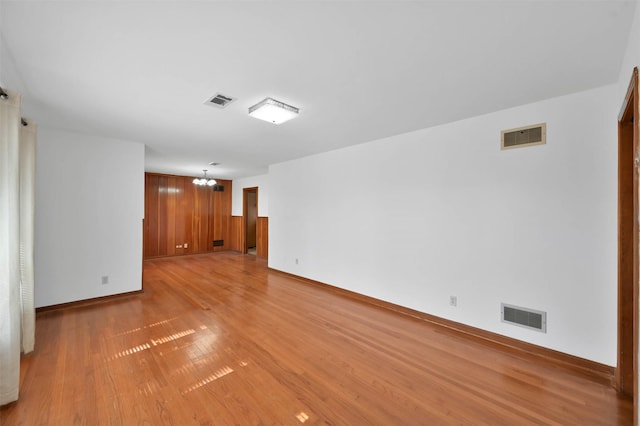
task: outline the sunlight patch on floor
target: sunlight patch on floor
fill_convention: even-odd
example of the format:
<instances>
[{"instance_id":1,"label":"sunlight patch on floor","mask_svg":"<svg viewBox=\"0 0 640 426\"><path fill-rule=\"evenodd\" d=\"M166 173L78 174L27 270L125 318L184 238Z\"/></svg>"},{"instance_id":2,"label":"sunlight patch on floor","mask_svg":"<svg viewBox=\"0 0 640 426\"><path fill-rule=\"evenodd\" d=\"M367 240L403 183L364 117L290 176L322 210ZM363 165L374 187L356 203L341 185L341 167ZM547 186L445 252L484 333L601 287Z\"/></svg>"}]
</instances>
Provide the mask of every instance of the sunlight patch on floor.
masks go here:
<instances>
[{"instance_id":1,"label":"sunlight patch on floor","mask_svg":"<svg viewBox=\"0 0 640 426\"><path fill-rule=\"evenodd\" d=\"M296 413L296 418L302 423L306 422L309 418L309 417L305 412L301 412L297 414Z\"/></svg>"},{"instance_id":2,"label":"sunlight patch on floor","mask_svg":"<svg viewBox=\"0 0 640 426\"><path fill-rule=\"evenodd\" d=\"M145 326L133 329L116 334L112 337L117 337L134 333L149 328L151 328L168 323L176 319L178 317L175 317L168 319L149 324Z\"/></svg>"},{"instance_id":3,"label":"sunlight patch on floor","mask_svg":"<svg viewBox=\"0 0 640 426\"><path fill-rule=\"evenodd\" d=\"M217 371L181 392L184 395L195 390L200 388L212 382L235 371L229 366L225 366Z\"/></svg>"}]
</instances>

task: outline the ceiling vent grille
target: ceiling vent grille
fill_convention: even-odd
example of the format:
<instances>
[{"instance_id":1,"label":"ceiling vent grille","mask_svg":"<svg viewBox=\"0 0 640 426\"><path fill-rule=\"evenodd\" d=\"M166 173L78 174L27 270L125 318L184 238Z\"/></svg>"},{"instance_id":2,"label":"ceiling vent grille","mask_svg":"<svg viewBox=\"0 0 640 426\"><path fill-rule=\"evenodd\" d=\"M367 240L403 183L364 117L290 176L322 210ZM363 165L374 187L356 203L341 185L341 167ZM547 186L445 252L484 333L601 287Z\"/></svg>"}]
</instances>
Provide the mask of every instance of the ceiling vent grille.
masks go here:
<instances>
[{"instance_id":1,"label":"ceiling vent grille","mask_svg":"<svg viewBox=\"0 0 640 426\"><path fill-rule=\"evenodd\" d=\"M214 106L220 108L224 108L237 99L218 93L217 93L209 99L204 103L211 106Z\"/></svg>"},{"instance_id":2,"label":"ceiling vent grille","mask_svg":"<svg viewBox=\"0 0 640 426\"><path fill-rule=\"evenodd\" d=\"M530 146L546 144L546 123L529 126L501 131L501 150Z\"/></svg>"},{"instance_id":3,"label":"ceiling vent grille","mask_svg":"<svg viewBox=\"0 0 640 426\"><path fill-rule=\"evenodd\" d=\"M501 320L502 322L511 324L546 333L546 312L534 310L532 309L519 307L502 303L501 306Z\"/></svg>"}]
</instances>

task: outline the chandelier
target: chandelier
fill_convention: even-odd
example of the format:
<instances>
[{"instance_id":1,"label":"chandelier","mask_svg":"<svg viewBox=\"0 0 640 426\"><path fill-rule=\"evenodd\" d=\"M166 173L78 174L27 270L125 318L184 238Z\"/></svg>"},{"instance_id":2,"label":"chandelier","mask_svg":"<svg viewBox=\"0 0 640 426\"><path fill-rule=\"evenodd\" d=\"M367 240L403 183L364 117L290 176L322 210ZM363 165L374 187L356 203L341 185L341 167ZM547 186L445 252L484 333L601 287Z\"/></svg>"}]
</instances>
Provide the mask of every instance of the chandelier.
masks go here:
<instances>
[{"instance_id":1,"label":"chandelier","mask_svg":"<svg viewBox=\"0 0 640 426\"><path fill-rule=\"evenodd\" d=\"M213 186L217 183L215 179L207 177L207 171L209 170L204 169L203 172L203 177L201 178L194 178L193 183L194 184L202 186Z\"/></svg>"}]
</instances>

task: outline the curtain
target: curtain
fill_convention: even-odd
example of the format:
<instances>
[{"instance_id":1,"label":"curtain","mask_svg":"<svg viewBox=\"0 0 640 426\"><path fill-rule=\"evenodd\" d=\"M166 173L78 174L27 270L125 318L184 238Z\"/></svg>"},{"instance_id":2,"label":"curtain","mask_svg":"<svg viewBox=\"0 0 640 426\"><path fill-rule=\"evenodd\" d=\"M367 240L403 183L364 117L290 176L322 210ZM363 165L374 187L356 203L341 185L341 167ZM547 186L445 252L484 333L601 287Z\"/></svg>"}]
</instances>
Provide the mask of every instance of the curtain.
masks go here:
<instances>
[{"instance_id":1,"label":"curtain","mask_svg":"<svg viewBox=\"0 0 640 426\"><path fill-rule=\"evenodd\" d=\"M0 406L17 400L20 374L20 353L33 350L35 331L35 312L33 300L33 262L35 149L36 131L34 125L23 126L21 116L21 95L6 90L8 99L0 99Z\"/></svg>"},{"instance_id":2,"label":"curtain","mask_svg":"<svg viewBox=\"0 0 640 426\"><path fill-rule=\"evenodd\" d=\"M19 233L20 255L21 327L21 352L28 353L34 350L35 336L34 276L34 240L35 218L34 210L35 204L35 155L37 126L30 121L24 120L25 125L20 126L19 151L20 185L19 189L20 199L20 228Z\"/></svg>"}]
</instances>

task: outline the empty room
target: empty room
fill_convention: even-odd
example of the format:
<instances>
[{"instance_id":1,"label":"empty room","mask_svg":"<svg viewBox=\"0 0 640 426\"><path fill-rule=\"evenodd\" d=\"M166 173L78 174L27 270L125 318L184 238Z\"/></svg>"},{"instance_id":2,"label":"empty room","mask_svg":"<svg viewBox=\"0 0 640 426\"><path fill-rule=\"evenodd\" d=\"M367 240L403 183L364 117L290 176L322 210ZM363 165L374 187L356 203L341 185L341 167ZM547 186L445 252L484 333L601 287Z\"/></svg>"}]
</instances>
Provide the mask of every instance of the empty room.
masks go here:
<instances>
[{"instance_id":1,"label":"empty room","mask_svg":"<svg viewBox=\"0 0 640 426\"><path fill-rule=\"evenodd\" d=\"M640 6L637 1L504 0L408 1L116 1L0 1L0 425L257 425L261 424L406 425L638 425L639 129Z\"/></svg>"}]
</instances>

